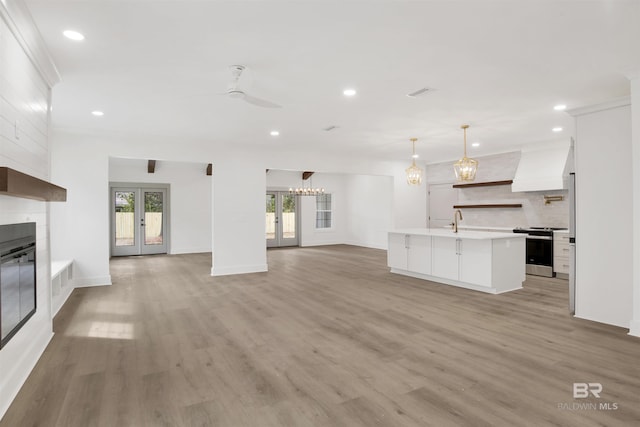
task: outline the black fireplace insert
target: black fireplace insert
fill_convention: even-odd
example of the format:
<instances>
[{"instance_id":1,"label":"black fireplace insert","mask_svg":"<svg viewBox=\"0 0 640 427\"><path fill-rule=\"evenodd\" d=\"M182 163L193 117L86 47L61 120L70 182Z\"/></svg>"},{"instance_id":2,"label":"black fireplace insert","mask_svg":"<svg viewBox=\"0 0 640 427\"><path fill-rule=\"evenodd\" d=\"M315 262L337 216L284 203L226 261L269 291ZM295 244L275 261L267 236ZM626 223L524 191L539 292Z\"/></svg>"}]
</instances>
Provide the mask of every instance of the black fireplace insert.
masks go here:
<instances>
[{"instance_id":1,"label":"black fireplace insert","mask_svg":"<svg viewBox=\"0 0 640 427\"><path fill-rule=\"evenodd\" d=\"M0 328L1 332L0 347L1 349L36 312L36 223L22 223L20 224L0 225Z\"/></svg>"}]
</instances>

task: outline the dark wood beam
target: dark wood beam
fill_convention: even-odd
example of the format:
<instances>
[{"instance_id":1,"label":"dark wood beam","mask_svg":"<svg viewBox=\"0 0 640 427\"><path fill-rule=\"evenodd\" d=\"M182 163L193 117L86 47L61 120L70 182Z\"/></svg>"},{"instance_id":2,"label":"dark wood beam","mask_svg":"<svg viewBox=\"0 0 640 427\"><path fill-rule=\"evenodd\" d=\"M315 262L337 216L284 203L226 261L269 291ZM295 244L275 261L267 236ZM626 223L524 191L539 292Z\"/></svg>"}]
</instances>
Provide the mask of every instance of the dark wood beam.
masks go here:
<instances>
[{"instance_id":1,"label":"dark wood beam","mask_svg":"<svg viewBox=\"0 0 640 427\"><path fill-rule=\"evenodd\" d=\"M302 175L302 179L305 180L309 179L314 173L313 171L304 171Z\"/></svg>"},{"instance_id":2,"label":"dark wood beam","mask_svg":"<svg viewBox=\"0 0 640 427\"><path fill-rule=\"evenodd\" d=\"M207 166L206 171L206 175L208 176L212 176L213 169L212 168L212 163L209 163Z\"/></svg>"},{"instance_id":3,"label":"dark wood beam","mask_svg":"<svg viewBox=\"0 0 640 427\"><path fill-rule=\"evenodd\" d=\"M67 193L66 189L29 175L23 173L7 167L0 167L0 194L37 200L46 201L66 201Z\"/></svg>"},{"instance_id":4,"label":"dark wood beam","mask_svg":"<svg viewBox=\"0 0 640 427\"><path fill-rule=\"evenodd\" d=\"M156 160L148 160L148 173L153 173L155 172Z\"/></svg>"}]
</instances>

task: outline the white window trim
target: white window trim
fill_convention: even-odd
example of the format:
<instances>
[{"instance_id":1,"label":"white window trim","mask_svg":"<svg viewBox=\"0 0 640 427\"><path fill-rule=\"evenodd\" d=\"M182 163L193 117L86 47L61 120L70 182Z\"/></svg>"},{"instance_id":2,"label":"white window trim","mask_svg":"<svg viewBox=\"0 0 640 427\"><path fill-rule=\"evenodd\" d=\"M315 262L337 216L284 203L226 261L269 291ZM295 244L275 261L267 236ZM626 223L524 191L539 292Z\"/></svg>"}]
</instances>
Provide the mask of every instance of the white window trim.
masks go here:
<instances>
[{"instance_id":1,"label":"white window trim","mask_svg":"<svg viewBox=\"0 0 640 427\"><path fill-rule=\"evenodd\" d=\"M316 215L314 217L314 228L315 232L330 232L334 230L335 216L334 214L335 210L335 200L334 196L332 192L326 192L325 194L331 195L331 210L317 210L317 198L314 199L314 207ZM317 212L332 212L331 219L331 226L329 227L317 228Z\"/></svg>"}]
</instances>

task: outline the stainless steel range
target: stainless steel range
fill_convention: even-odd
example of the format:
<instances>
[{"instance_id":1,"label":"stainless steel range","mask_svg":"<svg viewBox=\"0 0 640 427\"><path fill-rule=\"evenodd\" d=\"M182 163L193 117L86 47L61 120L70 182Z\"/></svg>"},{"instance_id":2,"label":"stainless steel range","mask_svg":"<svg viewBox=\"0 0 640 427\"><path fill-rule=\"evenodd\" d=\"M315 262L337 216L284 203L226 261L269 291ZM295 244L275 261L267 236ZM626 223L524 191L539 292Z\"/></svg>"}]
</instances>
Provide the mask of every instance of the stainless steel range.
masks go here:
<instances>
[{"instance_id":1,"label":"stainless steel range","mask_svg":"<svg viewBox=\"0 0 640 427\"><path fill-rule=\"evenodd\" d=\"M522 233L527 234L526 241L526 274L548 277L553 277L553 230L564 230L567 228L539 227L531 227L529 228L517 228L512 231L515 233Z\"/></svg>"}]
</instances>

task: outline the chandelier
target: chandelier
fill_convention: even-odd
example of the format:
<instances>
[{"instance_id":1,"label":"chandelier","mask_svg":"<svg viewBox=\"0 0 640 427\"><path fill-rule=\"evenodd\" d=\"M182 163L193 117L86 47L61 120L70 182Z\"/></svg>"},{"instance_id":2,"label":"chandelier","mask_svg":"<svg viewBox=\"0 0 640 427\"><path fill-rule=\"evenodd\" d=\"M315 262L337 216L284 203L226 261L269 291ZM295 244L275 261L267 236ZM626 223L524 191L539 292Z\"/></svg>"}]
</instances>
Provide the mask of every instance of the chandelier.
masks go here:
<instances>
[{"instance_id":1,"label":"chandelier","mask_svg":"<svg viewBox=\"0 0 640 427\"><path fill-rule=\"evenodd\" d=\"M467 157L466 146L466 131L469 126L470 125L464 124L460 127L464 130L464 153L463 157L454 164L454 169L456 177L458 182L467 182L474 181L478 165L478 161L474 159Z\"/></svg>"},{"instance_id":2,"label":"chandelier","mask_svg":"<svg viewBox=\"0 0 640 427\"><path fill-rule=\"evenodd\" d=\"M410 140L412 143L413 150L412 159L412 165L406 169L407 181L408 185L420 185L422 181L423 170L416 165L415 160L418 157L415 152L415 143L417 140L417 138L411 138Z\"/></svg>"},{"instance_id":3,"label":"chandelier","mask_svg":"<svg viewBox=\"0 0 640 427\"><path fill-rule=\"evenodd\" d=\"M301 187L295 188L289 188L289 194L293 195L308 196L314 196L321 195L325 193L325 188L313 188L312 183L311 176L314 172L303 172L302 176L303 182ZM309 187L304 187L304 181L309 179Z\"/></svg>"}]
</instances>

